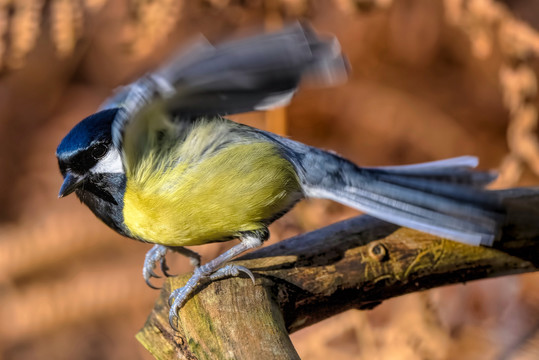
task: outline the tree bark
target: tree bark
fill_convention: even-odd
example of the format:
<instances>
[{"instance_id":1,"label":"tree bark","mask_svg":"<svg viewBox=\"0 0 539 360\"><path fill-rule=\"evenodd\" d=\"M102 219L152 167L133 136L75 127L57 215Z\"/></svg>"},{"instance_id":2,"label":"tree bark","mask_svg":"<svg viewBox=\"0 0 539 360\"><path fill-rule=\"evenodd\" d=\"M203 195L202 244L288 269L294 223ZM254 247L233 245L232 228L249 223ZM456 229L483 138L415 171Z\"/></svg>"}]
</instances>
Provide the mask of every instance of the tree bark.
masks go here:
<instances>
[{"instance_id":1,"label":"tree bark","mask_svg":"<svg viewBox=\"0 0 539 360\"><path fill-rule=\"evenodd\" d=\"M503 237L493 248L469 246L405 228L400 228L368 216L362 216L338 223L316 231L292 238L251 253L234 261L252 270L256 277L255 287L247 277L221 280L202 286L179 312L178 333L168 325L168 298L171 288L178 288L186 282L190 274L171 278L166 283L147 322L137 335L137 339L158 359L184 358L189 359L298 359L288 334L348 309L369 309L392 297L439 286L485 278L536 271L539 264L539 197L525 194L526 201L517 201L509 207L509 219L503 230Z\"/></svg>"}]
</instances>

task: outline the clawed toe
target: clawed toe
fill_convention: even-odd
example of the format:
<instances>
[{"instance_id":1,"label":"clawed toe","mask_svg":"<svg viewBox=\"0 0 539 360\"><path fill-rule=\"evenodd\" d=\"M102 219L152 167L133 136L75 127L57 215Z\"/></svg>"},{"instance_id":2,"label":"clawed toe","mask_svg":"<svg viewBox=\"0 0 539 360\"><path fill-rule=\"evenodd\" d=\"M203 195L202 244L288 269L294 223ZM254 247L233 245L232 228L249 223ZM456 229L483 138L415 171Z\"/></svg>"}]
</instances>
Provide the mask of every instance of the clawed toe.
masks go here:
<instances>
[{"instance_id":1,"label":"clawed toe","mask_svg":"<svg viewBox=\"0 0 539 360\"><path fill-rule=\"evenodd\" d=\"M223 267L212 273L209 272L205 265L196 269L192 277L188 281L186 285L171 292L168 302L170 307L169 316L169 323L175 330L175 320L179 311L187 301L189 297L193 293L197 286L207 280L212 281L228 277L238 276L242 272L248 275L254 284L255 282L255 278L252 272L247 268L243 266L230 264Z\"/></svg>"},{"instance_id":2,"label":"clawed toe","mask_svg":"<svg viewBox=\"0 0 539 360\"><path fill-rule=\"evenodd\" d=\"M146 254L144 263L143 268L143 277L148 286L154 289L159 289L159 287L154 286L151 282L151 278L161 278L154 271L157 262L159 262L162 270L164 269L163 273L167 276L169 276L166 270L168 270L168 266L166 264L165 256L167 251L166 247L159 245L154 245Z\"/></svg>"},{"instance_id":3,"label":"clawed toe","mask_svg":"<svg viewBox=\"0 0 539 360\"><path fill-rule=\"evenodd\" d=\"M207 280L215 280L232 276L237 276L242 272L249 276L253 283L255 283L255 278L251 271L243 266L230 264L222 267L228 261L247 250L260 246L265 238L267 238L268 233L266 228L266 231L252 233L242 236L240 244L236 245L214 259L203 265L196 267L194 273L184 286L171 292L168 302L170 307L169 316L169 323L173 329L177 329L175 325L175 321L181 308L200 283ZM199 265L200 260L200 256L190 250L180 247L175 251L186 254Z\"/></svg>"},{"instance_id":4,"label":"clawed toe","mask_svg":"<svg viewBox=\"0 0 539 360\"><path fill-rule=\"evenodd\" d=\"M151 278L160 278L160 276L155 274L152 269L151 271L150 269L149 274L146 274L143 270L143 275L146 283L150 288L155 289L159 289L159 287L152 284L151 282Z\"/></svg>"},{"instance_id":5,"label":"clawed toe","mask_svg":"<svg viewBox=\"0 0 539 360\"><path fill-rule=\"evenodd\" d=\"M168 272L169 268L166 262L166 258L163 257L160 261L161 270L163 274L167 277L175 276Z\"/></svg>"},{"instance_id":6,"label":"clawed toe","mask_svg":"<svg viewBox=\"0 0 539 360\"><path fill-rule=\"evenodd\" d=\"M249 276L249 277L255 285L255 278L252 272L247 268L243 266L230 264L224 267L217 270L217 271L210 275L210 280L216 280L221 279L227 277L232 277L239 276L240 272L242 272Z\"/></svg>"},{"instance_id":7,"label":"clawed toe","mask_svg":"<svg viewBox=\"0 0 539 360\"><path fill-rule=\"evenodd\" d=\"M173 290L170 295L168 301L170 307L169 314L169 322L172 328L176 329L174 319L176 318L179 311L183 306L186 302L188 298L193 292L198 284L207 276L200 272L198 267L193 275L183 287Z\"/></svg>"}]
</instances>

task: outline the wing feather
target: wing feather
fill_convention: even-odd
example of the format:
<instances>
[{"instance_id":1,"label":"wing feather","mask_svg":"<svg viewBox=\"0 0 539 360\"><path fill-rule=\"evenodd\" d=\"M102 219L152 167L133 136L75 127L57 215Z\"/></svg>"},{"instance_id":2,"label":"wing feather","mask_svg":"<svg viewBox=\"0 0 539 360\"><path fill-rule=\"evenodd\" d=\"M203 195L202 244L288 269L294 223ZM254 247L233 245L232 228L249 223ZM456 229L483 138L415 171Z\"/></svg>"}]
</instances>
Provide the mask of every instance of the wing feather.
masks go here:
<instances>
[{"instance_id":1,"label":"wing feather","mask_svg":"<svg viewBox=\"0 0 539 360\"><path fill-rule=\"evenodd\" d=\"M135 164L150 140L156 137L150 131L177 131L173 125L181 120L190 120L199 117L210 117L259 110L264 110L288 104L301 80L308 78L318 84L332 84L345 80L347 73L347 63L335 38L331 37L325 39L318 37L310 27L301 23L296 23L278 32L259 35L214 46L201 39L184 51L178 53L167 63L155 71L120 89L101 109L120 108L112 126L113 140L116 147L123 150L124 164Z\"/></svg>"}]
</instances>

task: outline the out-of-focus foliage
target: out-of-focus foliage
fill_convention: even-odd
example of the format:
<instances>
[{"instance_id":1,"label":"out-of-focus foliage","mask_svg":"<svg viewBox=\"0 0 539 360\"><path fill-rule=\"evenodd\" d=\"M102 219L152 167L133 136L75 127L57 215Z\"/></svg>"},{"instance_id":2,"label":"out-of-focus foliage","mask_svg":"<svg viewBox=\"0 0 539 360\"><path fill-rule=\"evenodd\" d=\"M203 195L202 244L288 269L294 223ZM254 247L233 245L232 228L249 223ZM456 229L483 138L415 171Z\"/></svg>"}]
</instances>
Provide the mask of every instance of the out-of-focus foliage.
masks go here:
<instances>
[{"instance_id":1,"label":"out-of-focus foliage","mask_svg":"<svg viewBox=\"0 0 539 360\"><path fill-rule=\"evenodd\" d=\"M236 117L238 121L282 132L312 145L333 149L361 164L370 166L419 162L466 154L479 155L483 168L500 168L502 175L496 187L538 184L539 154L537 143L537 72L539 5L524 1L466 0L182 0L5 0L0 2L0 204L0 359L96 359L151 358L134 338L158 294L145 286L140 273L144 254L150 246L119 237L93 217L74 197L58 200L56 196L61 181L54 156L56 144L75 123L95 110L114 88L153 67L179 46L200 33L214 41L262 27L275 28L298 17L307 17L319 31L334 33L339 38L352 66L352 77L347 85L330 89L303 89L289 108L265 114L249 114ZM537 273L437 289L388 301L372 311L347 313L292 335L303 359L351 359L366 358L389 359L537 359L539 350L539 290ZM272 242L355 215L354 211L327 201L307 201L272 226ZM198 247L205 260L212 258L230 243ZM170 257L172 271L189 272L188 260ZM513 14L520 11L527 16L527 24Z\"/></svg>"}]
</instances>

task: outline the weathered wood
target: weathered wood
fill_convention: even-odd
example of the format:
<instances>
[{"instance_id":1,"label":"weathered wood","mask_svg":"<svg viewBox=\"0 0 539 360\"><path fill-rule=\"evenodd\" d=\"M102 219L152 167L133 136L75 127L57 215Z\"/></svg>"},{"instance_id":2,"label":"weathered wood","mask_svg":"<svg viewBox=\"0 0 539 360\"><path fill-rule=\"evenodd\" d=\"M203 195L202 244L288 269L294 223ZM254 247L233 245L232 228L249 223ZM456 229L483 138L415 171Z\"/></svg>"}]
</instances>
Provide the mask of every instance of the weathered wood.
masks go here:
<instances>
[{"instance_id":1,"label":"weathered wood","mask_svg":"<svg viewBox=\"0 0 539 360\"><path fill-rule=\"evenodd\" d=\"M171 288L181 287L187 280L189 275L172 278L168 281L144 327L137 335L137 339L158 359L184 358L195 359L296 359L297 355L288 337L289 333L351 308L368 309L389 298L442 285L537 270L539 265L539 200L536 196L531 200L512 207L509 225L504 228L504 238L493 248L468 246L423 233L395 226L367 216L352 219L263 248L235 261L251 269L257 278L255 287L248 278L226 279L203 286L194 297L189 300L179 315L179 333L173 332L168 323L168 306L166 302Z\"/></svg>"}]
</instances>

